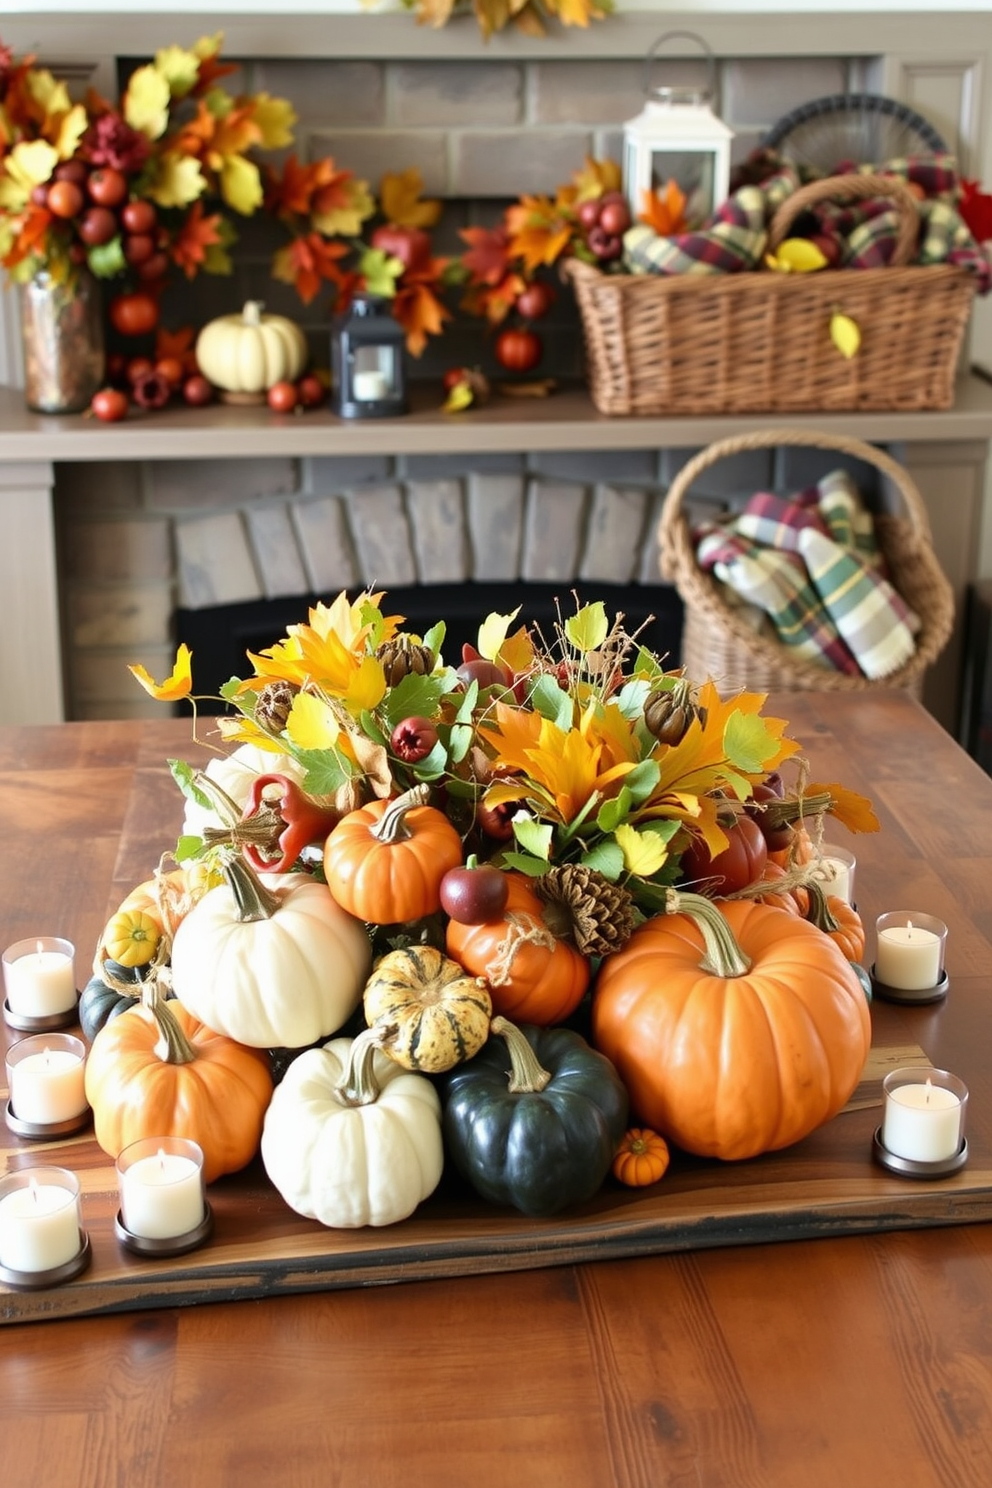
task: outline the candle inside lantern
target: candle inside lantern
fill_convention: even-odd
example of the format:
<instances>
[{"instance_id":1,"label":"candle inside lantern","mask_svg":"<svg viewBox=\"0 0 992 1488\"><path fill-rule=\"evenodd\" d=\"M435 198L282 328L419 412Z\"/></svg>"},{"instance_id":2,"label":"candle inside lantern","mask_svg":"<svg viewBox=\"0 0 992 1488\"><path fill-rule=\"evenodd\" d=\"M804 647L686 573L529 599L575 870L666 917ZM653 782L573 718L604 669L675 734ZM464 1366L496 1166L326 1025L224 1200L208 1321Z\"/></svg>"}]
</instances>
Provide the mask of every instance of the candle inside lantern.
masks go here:
<instances>
[{"instance_id":1,"label":"candle inside lantern","mask_svg":"<svg viewBox=\"0 0 992 1488\"><path fill-rule=\"evenodd\" d=\"M195 1142L184 1139L166 1137L144 1139L123 1150L117 1160L122 1220L125 1228L133 1235L150 1240L172 1239L189 1233L202 1224L205 1214L202 1171L203 1151Z\"/></svg>"},{"instance_id":2,"label":"candle inside lantern","mask_svg":"<svg viewBox=\"0 0 992 1488\"><path fill-rule=\"evenodd\" d=\"M7 948L2 957L7 1002L11 1012L23 1017L48 1017L67 1012L74 1007L77 997L73 962L74 948L71 942L54 937L39 937L33 940L22 940Z\"/></svg>"},{"instance_id":3,"label":"candle inside lantern","mask_svg":"<svg viewBox=\"0 0 992 1488\"><path fill-rule=\"evenodd\" d=\"M387 378L383 372L378 370L363 370L354 372L352 380L352 389L355 398L362 401L373 401L387 397L390 391L390 386Z\"/></svg>"},{"instance_id":4,"label":"candle inside lantern","mask_svg":"<svg viewBox=\"0 0 992 1488\"><path fill-rule=\"evenodd\" d=\"M890 1072L883 1083L885 1101L881 1140L884 1147L895 1156L918 1162L941 1162L953 1157L961 1147L967 1091L962 1082L945 1071L908 1069Z\"/></svg>"},{"instance_id":5,"label":"candle inside lantern","mask_svg":"<svg viewBox=\"0 0 992 1488\"><path fill-rule=\"evenodd\" d=\"M25 1273L48 1271L66 1264L79 1254L81 1247L78 1179L69 1171L56 1168L19 1170L0 1181L0 1265L11 1270Z\"/></svg>"},{"instance_id":6,"label":"candle inside lantern","mask_svg":"<svg viewBox=\"0 0 992 1488\"><path fill-rule=\"evenodd\" d=\"M844 848L824 843L822 856L814 871L814 876L821 882L825 894L829 897L838 897L853 905L854 901L854 883L856 864L856 856Z\"/></svg>"},{"instance_id":7,"label":"candle inside lantern","mask_svg":"<svg viewBox=\"0 0 992 1488\"><path fill-rule=\"evenodd\" d=\"M874 973L879 984L901 990L918 991L936 987L942 976L946 926L931 916L907 912L894 912L877 917L877 940Z\"/></svg>"},{"instance_id":8,"label":"candle inside lantern","mask_svg":"<svg viewBox=\"0 0 992 1488\"><path fill-rule=\"evenodd\" d=\"M18 1121L35 1125L50 1125L70 1121L87 1111L84 1076L85 1046L82 1040L72 1036L52 1033L24 1039L12 1045L7 1054L7 1077L11 1111Z\"/></svg>"}]
</instances>

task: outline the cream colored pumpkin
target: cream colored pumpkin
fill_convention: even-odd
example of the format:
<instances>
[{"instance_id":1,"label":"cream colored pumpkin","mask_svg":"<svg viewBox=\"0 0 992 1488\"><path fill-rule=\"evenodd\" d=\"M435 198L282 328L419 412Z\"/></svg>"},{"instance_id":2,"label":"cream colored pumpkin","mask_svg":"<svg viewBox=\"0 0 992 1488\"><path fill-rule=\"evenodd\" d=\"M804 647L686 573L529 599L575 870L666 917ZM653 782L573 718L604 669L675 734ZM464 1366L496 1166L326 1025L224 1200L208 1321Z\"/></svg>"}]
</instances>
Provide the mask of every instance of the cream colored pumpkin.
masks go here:
<instances>
[{"instance_id":1,"label":"cream colored pumpkin","mask_svg":"<svg viewBox=\"0 0 992 1488\"><path fill-rule=\"evenodd\" d=\"M371 963L370 943L364 926L337 905L324 884L302 874L254 876L240 857L225 869L228 882L208 892L180 924L172 946L172 977L175 994L194 1015L216 1031L255 1048L303 1048L338 1031L358 1005ZM254 898L257 918L242 918L245 893ZM251 883L262 886L257 894Z\"/></svg>"},{"instance_id":2,"label":"cream colored pumpkin","mask_svg":"<svg viewBox=\"0 0 992 1488\"><path fill-rule=\"evenodd\" d=\"M200 371L217 387L226 392L248 394L262 394L280 380L293 380L302 372L308 357L306 337L296 323L283 316L263 314L261 302L248 301L240 314L221 316L204 326L197 339L195 352Z\"/></svg>"},{"instance_id":3,"label":"cream colored pumpkin","mask_svg":"<svg viewBox=\"0 0 992 1488\"><path fill-rule=\"evenodd\" d=\"M355 1039L336 1039L298 1055L275 1090L264 1120L260 1151L267 1174L291 1210L335 1229L387 1225L405 1219L437 1186L444 1166L440 1100L432 1083L425 1076L403 1069L378 1048L379 1030L367 1030Z\"/></svg>"}]
</instances>

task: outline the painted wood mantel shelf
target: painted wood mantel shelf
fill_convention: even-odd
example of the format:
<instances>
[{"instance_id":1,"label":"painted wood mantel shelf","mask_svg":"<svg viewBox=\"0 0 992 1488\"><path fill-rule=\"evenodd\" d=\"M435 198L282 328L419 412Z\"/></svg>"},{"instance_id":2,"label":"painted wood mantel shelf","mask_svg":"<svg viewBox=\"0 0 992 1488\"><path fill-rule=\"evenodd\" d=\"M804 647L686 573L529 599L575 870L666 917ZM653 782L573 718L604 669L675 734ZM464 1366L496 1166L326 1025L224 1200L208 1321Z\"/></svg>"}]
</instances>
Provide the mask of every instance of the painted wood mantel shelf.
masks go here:
<instances>
[{"instance_id":1,"label":"painted wood mantel shelf","mask_svg":"<svg viewBox=\"0 0 992 1488\"><path fill-rule=\"evenodd\" d=\"M175 409L109 426L88 418L40 416L26 410L21 392L0 389L0 584L5 624L0 656L0 722L52 723L64 718L57 560L53 513L54 468L61 462L323 456L402 454L698 448L727 435L768 428L813 428L888 444L913 477L928 507L937 556L951 580L961 608L967 587L976 577L985 468L992 431L992 385L972 374L960 380L953 408L932 414L863 413L619 419L598 415L584 388L562 389L546 400L497 399L483 409L447 416L438 409L436 395L425 393L406 418L348 423L323 410L298 417L245 408ZM948 728L954 729L962 647L961 625L935 676L928 679L927 705Z\"/></svg>"}]
</instances>

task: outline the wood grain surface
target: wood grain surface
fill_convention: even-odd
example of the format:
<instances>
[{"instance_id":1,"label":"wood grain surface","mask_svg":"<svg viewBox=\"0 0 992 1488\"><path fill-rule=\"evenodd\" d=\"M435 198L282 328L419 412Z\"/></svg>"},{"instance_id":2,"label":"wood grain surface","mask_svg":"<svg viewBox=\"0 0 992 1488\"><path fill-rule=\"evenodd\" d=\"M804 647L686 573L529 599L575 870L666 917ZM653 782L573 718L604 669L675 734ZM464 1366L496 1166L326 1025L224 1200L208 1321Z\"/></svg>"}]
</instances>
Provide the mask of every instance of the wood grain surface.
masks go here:
<instances>
[{"instance_id":1,"label":"wood grain surface","mask_svg":"<svg viewBox=\"0 0 992 1488\"><path fill-rule=\"evenodd\" d=\"M264 1179L253 1173L211 1187L218 1229L197 1263L217 1250L248 1283L226 1294L206 1267L211 1296L260 1297L180 1307L189 1278L153 1297L149 1276L169 1264L120 1256L99 1230L113 1193L83 1157L85 1219L95 1243L93 1273L128 1312L67 1318L55 1292L29 1295L49 1303L48 1325L12 1320L0 1333L0 1479L6 1488L270 1482L293 1485L565 1485L704 1485L708 1488L819 1488L819 1484L986 1485L992 1478L992 1228L983 1223L992 1173L992 1076L988 1056L992 934L992 783L908 697L885 694L773 698L772 710L790 719L819 780L841 780L873 797L883 831L857 840L859 907L869 925L883 908L925 908L949 923L947 1002L914 1010L876 1004L873 1019L878 1060L921 1052L968 1083L970 1163L956 1178L922 1186L888 1176L869 1162L879 1069L871 1069L854 1107L790 1152L739 1165L684 1164L649 1199L615 1190L553 1222L524 1223L447 1188L409 1223L365 1237L359 1273L334 1279L328 1232L267 1208ZM77 943L84 966L109 908L151 869L182 815L164 760L190 753L188 724L80 724L0 731L0 920L4 944L35 933L64 934ZM258 1264L259 1230L293 1259L267 1273ZM23 1166L26 1145L4 1135L5 1163ZM257 1218L242 1211L248 1193L258 1196Z\"/></svg>"}]
</instances>

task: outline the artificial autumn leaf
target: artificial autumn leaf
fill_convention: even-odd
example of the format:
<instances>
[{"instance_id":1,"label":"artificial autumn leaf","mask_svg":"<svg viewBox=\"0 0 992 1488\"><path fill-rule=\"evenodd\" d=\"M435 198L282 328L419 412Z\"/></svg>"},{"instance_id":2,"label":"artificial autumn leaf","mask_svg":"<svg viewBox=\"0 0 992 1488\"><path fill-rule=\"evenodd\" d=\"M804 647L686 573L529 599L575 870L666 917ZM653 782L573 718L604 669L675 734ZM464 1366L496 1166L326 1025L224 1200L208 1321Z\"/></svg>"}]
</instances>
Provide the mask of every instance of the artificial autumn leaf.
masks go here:
<instances>
[{"instance_id":1,"label":"artificial autumn leaf","mask_svg":"<svg viewBox=\"0 0 992 1488\"><path fill-rule=\"evenodd\" d=\"M624 865L627 871L643 878L650 878L664 865L668 856L667 846L660 834L652 831L640 832L629 824L623 824L616 828L614 836L623 853Z\"/></svg>"},{"instance_id":2,"label":"artificial autumn leaf","mask_svg":"<svg viewBox=\"0 0 992 1488\"><path fill-rule=\"evenodd\" d=\"M401 173L383 175L379 188L380 208L385 219L392 224L409 227L426 228L433 226L439 219L442 209L442 202L438 200L422 200L423 181L420 173L415 167Z\"/></svg>"},{"instance_id":3,"label":"artificial autumn leaf","mask_svg":"<svg viewBox=\"0 0 992 1488\"><path fill-rule=\"evenodd\" d=\"M333 749L337 743L341 732L339 720L332 707L322 698L307 692L300 692L294 698L285 726L288 737L293 744L302 749Z\"/></svg>"},{"instance_id":4,"label":"artificial autumn leaf","mask_svg":"<svg viewBox=\"0 0 992 1488\"><path fill-rule=\"evenodd\" d=\"M4 165L6 174L0 178L0 206L12 211L19 211L27 205L32 190L49 179L58 161L58 156L54 148L44 140L19 142L5 158Z\"/></svg>"},{"instance_id":5,"label":"artificial autumn leaf","mask_svg":"<svg viewBox=\"0 0 992 1488\"><path fill-rule=\"evenodd\" d=\"M200 60L193 52L182 48L177 45L173 45L155 52L154 67L166 81L172 96L178 99L184 97L191 92L199 80L200 74Z\"/></svg>"},{"instance_id":6,"label":"artificial autumn leaf","mask_svg":"<svg viewBox=\"0 0 992 1488\"><path fill-rule=\"evenodd\" d=\"M251 215L262 202L264 196L260 173L255 163L239 155L225 156L220 173L220 184L222 197L233 209L246 216Z\"/></svg>"},{"instance_id":7,"label":"artificial autumn leaf","mask_svg":"<svg viewBox=\"0 0 992 1488\"><path fill-rule=\"evenodd\" d=\"M836 310L831 317L829 329L831 340L842 356L849 360L857 354L861 343L861 335L859 326L852 318Z\"/></svg>"},{"instance_id":8,"label":"artificial autumn leaf","mask_svg":"<svg viewBox=\"0 0 992 1488\"><path fill-rule=\"evenodd\" d=\"M767 253L765 257L766 266L773 271L789 273L794 272L802 273L813 272L828 267L828 260L818 245L807 239L799 238L790 238L783 241L776 251Z\"/></svg>"},{"instance_id":9,"label":"artificial autumn leaf","mask_svg":"<svg viewBox=\"0 0 992 1488\"><path fill-rule=\"evenodd\" d=\"M961 182L961 196L959 204L959 213L979 245L992 240L992 195L982 192L977 180L966 179Z\"/></svg>"},{"instance_id":10,"label":"artificial autumn leaf","mask_svg":"<svg viewBox=\"0 0 992 1488\"><path fill-rule=\"evenodd\" d=\"M271 272L274 278L293 285L306 305L319 293L322 283L330 281L342 287L346 279L337 265L337 261L349 252L345 244L334 242L328 242L317 233L309 233L296 238L274 254Z\"/></svg>"},{"instance_id":11,"label":"artificial autumn leaf","mask_svg":"<svg viewBox=\"0 0 992 1488\"><path fill-rule=\"evenodd\" d=\"M151 64L136 69L129 80L123 103L123 116L128 125L151 140L159 139L167 128L170 97L169 81Z\"/></svg>"},{"instance_id":12,"label":"artificial autumn leaf","mask_svg":"<svg viewBox=\"0 0 992 1488\"><path fill-rule=\"evenodd\" d=\"M609 623L603 601L596 601L586 605L564 621L564 633L571 645L584 654L595 651L605 640L609 630Z\"/></svg>"},{"instance_id":13,"label":"artificial autumn leaf","mask_svg":"<svg viewBox=\"0 0 992 1488\"><path fill-rule=\"evenodd\" d=\"M316 194L313 205L312 222L318 231L328 236L340 235L350 237L359 237L364 222L375 212L375 202L366 182L356 178L348 172L340 172L332 187L323 187Z\"/></svg>"},{"instance_id":14,"label":"artificial autumn leaf","mask_svg":"<svg viewBox=\"0 0 992 1488\"><path fill-rule=\"evenodd\" d=\"M402 260L387 253L382 249L368 248L361 255L358 262L358 271L364 281L366 290L372 294L390 299L395 295L397 281L402 275L406 266Z\"/></svg>"},{"instance_id":15,"label":"artificial autumn leaf","mask_svg":"<svg viewBox=\"0 0 992 1488\"><path fill-rule=\"evenodd\" d=\"M332 159L327 157L310 164L303 164L291 153L284 162L281 173L269 168L266 174L266 207L275 215L305 216L309 215L315 194L322 189L332 185L340 175Z\"/></svg>"},{"instance_id":16,"label":"artificial autumn leaf","mask_svg":"<svg viewBox=\"0 0 992 1488\"><path fill-rule=\"evenodd\" d=\"M160 325L156 330L155 349L155 360L178 359L187 371L194 372L197 368L195 350L196 330L188 325L173 332Z\"/></svg>"},{"instance_id":17,"label":"artificial autumn leaf","mask_svg":"<svg viewBox=\"0 0 992 1488\"><path fill-rule=\"evenodd\" d=\"M459 230L459 236L470 245L468 251L462 254L461 261L468 270L473 283L496 285L506 276L510 261L510 250L509 237L504 227L500 226L495 228L467 228Z\"/></svg>"},{"instance_id":18,"label":"artificial autumn leaf","mask_svg":"<svg viewBox=\"0 0 992 1488\"><path fill-rule=\"evenodd\" d=\"M447 413L455 413L463 411L475 403L475 395L471 384L468 379L464 378L453 384L449 389L440 411Z\"/></svg>"},{"instance_id":19,"label":"artificial autumn leaf","mask_svg":"<svg viewBox=\"0 0 992 1488\"><path fill-rule=\"evenodd\" d=\"M237 64L219 62L219 56L224 38L224 32L218 32L211 36L200 37L194 44L192 50L199 60L199 75L196 87L197 93L212 87L219 78L237 72Z\"/></svg>"},{"instance_id":20,"label":"artificial autumn leaf","mask_svg":"<svg viewBox=\"0 0 992 1488\"><path fill-rule=\"evenodd\" d=\"M252 114L259 133L261 147L265 149L280 149L289 146L293 141L293 127L298 117L288 100L272 97L264 92L254 96Z\"/></svg>"},{"instance_id":21,"label":"artificial autumn leaf","mask_svg":"<svg viewBox=\"0 0 992 1488\"><path fill-rule=\"evenodd\" d=\"M64 161L70 159L75 153L82 137L90 126L85 109L81 104L72 108L60 121L52 143L60 159Z\"/></svg>"},{"instance_id":22,"label":"artificial autumn leaf","mask_svg":"<svg viewBox=\"0 0 992 1488\"><path fill-rule=\"evenodd\" d=\"M831 782L827 783L808 783L804 789L804 794L811 797L822 794L829 794L831 801L828 813L853 833L868 833L880 830L880 824L868 799L842 785Z\"/></svg>"},{"instance_id":23,"label":"artificial autumn leaf","mask_svg":"<svg viewBox=\"0 0 992 1488\"><path fill-rule=\"evenodd\" d=\"M178 701L188 696L192 687L191 668L191 652L183 642L178 648L176 659L172 674L161 683L156 683L144 667L139 664L129 665L129 669L143 688L153 697L160 701Z\"/></svg>"},{"instance_id":24,"label":"artificial autumn leaf","mask_svg":"<svg viewBox=\"0 0 992 1488\"><path fill-rule=\"evenodd\" d=\"M163 208L189 206L207 189L207 182L203 174L199 160L188 155L167 153L158 158L154 183L148 190L149 198Z\"/></svg>"},{"instance_id":25,"label":"artificial autumn leaf","mask_svg":"<svg viewBox=\"0 0 992 1488\"><path fill-rule=\"evenodd\" d=\"M430 285L419 277L399 285L392 303L392 314L405 332L407 348L412 356L418 357L426 347L428 335L441 335L445 321L451 318L451 313L438 299Z\"/></svg>"},{"instance_id":26,"label":"artificial autumn leaf","mask_svg":"<svg viewBox=\"0 0 992 1488\"><path fill-rule=\"evenodd\" d=\"M416 19L418 24L428 25L435 29L440 29L447 23L458 0L417 0L416 7Z\"/></svg>"},{"instance_id":27,"label":"artificial autumn leaf","mask_svg":"<svg viewBox=\"0 0 992 1488\"><path fill-rule=\"evenodd\" d=\"M552 202L546 197L523 196L519 203L508 208L505 214L506 225L510 236L509 248L511 255L522 259L525 271L531 272L542 266L553 265L570 244L573 236L573 226L559 217Z\"/></svg>"},{"instance_id":28,"label":"artificial autumn leaf","mask_svg":"<svg viewBox=\"0 0 992 1488\"><path fill-rule=\"evenodd\" d=\"M622 173L619 163L611 160L599 160L586 156L583 168L573 175L574 191L578 200L597 198L609 192L619 190L622 182Z\"/></svg>"},{"instance_id":29,"label":"artificial autumn leaf","mask_svg":"<svg viewBox=\"0 0 992 1488\"><path fill-rule=\"evenodd\" d=\"M477 649L482 657L494 662L505 642L511 625L519 613L520 606L518 606L509 614L490 613L479 627L477 635Z\"/></svg>"},{"instance_id":30,"label":"artificial autumn leaf","mask_svg":"<svg viewBox=\"0 0 992 1488\"><path fill-rule=\"evenodd\" d=\"M217 225L218 241L207 246L203 266L205 273L228 275L233 272L233 262L229 250L238 239L233 227L225 218L220 217Z\"/></svg>"},{"instance_id":31,"label":"artificial autumn leaf","mask_svg":"<svg viewBox=\"0 0 992 1488\"><path fill-rule=\"evenodd\" d=\"M192 279L205 264L210 247L218 245L221 241L219 229L222 220L219 213L204 217L202 202L196 201L169 245L170 256L177 266L182 269L188 279Z\"/></svg>"},{"instance_id":32,"label":"artificial autumn leaf","mask_svg":"<svg viewBox=\"0 0 992 1488\"><path fill-rule=\"evenodd\" d=\"M687 228L685 209L687 202L686 195L675 180L669 180L664 187L654 191L647 189L642 192L642 209L638 220L647 225L661 237L671 237L685 232Z\"/></svg>"}]
</instances>

